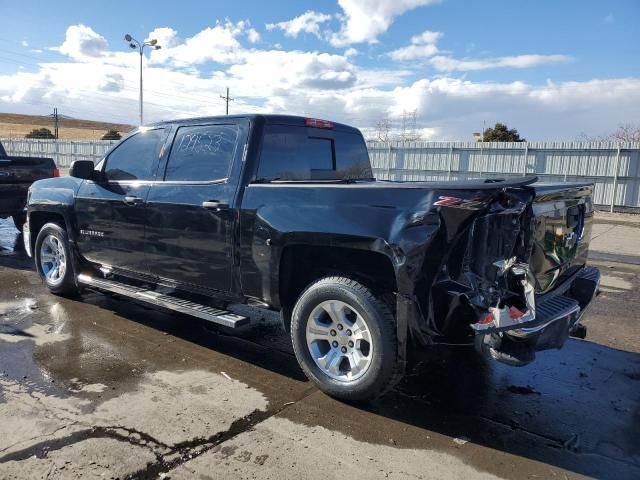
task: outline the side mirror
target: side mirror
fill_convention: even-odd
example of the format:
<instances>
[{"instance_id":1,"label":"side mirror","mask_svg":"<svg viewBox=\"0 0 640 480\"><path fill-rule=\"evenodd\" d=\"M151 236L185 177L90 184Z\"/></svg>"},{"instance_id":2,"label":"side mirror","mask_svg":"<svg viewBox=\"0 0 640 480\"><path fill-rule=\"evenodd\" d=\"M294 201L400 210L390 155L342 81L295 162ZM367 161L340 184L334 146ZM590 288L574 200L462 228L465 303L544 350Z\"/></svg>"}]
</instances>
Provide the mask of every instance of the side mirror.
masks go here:
<instances>
[{"instance_id":1,"label":"side mirror","mask_svg":"<svg viewBox=\"0 0 640 480\"><path fill-rule=\"evenodd\" d=\"M91 180L96 178L95 166L92 160L77 160L72 163L69 173L70 176L81 179Z\"/></svg>"}]
</instances>

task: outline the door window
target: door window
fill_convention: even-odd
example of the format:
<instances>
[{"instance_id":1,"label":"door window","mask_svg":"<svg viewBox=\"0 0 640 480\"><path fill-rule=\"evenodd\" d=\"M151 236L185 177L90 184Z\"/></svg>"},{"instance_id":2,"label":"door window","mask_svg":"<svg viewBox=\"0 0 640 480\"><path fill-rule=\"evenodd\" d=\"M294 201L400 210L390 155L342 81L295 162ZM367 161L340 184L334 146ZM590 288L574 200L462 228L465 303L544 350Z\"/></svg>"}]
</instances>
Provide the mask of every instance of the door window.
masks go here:
<instances>
[{"instance_id":1,"label":"door window","mask_svg":"<svg viewBox=\"0 0 640 480\"><path fill-rule=\"evenodd\" d=\"M105 175L108 180L113 181L136 180L149 180L153 178L155 162L159 158L165 138L165 129L154 129L152 130L142 131L130 137L121 143L106 159Z\"/></svg>"},{"instance_id":2,"label":"door window","mask_svg":"<svg viewBox=\"0 0 640 480\"><path fill-rule=\"evenodd\" d=\"M238 126L233 124L225 125L187 126L178 129L168 161L165 176L165 181L194 181L198 182L220 180L227 178L235 153L238 134Z\"/></svg>"}]
</instances>

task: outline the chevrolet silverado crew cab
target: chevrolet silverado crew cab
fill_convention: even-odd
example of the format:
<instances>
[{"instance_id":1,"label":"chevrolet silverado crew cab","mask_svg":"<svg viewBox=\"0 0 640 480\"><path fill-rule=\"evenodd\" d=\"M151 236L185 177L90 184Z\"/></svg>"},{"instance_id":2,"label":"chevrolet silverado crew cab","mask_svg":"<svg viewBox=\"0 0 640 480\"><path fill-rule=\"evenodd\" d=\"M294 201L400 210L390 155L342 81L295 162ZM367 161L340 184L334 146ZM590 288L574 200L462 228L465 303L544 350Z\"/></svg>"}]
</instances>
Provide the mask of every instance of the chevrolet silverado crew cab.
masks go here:
<instances>
[{"instance_id":1,"label":"chevrolet silverado crew cab","mask_svg":"<svg viewBox=\"0 0 640 480\"><path fill-rule=\"evenodd\" d=\"M59 172L52 158L46 158L22 156L8 156L1 142L0 144L0 219L12 216L16 228L21 231L26 220L26 205L28 188L35 180L59 176Z\"/></svg>"},{"instance_id":2,"label":"chevrolet silverado crew cab","mask_svg":"<svg viewBox=\"0 0 640 480\"><path fill-rule=\"evenodd\" d=\"M591 184L539 184L534 176L443 182L391 182L374 180L364 139L358 129L324 120L276 115L249 115L172 121L137 129L115 146L96 166L90 161L75 161L68 176L36 182L30 189L24 242L50 292L66 296L87 288L103 291L233 328L246 324L250 319L227 310L229 304L244 303L280 311L283 326L290 333L296 357L305 374L324 391L342 399L363 400L383 393L399 380L412 353L436 344L472 345L489 358L515 366L531 363L537 351L561 347L569 335L585 336L580 319L598 291L599 271L586 264L593 213Z\"/></svg>"}]
</instances>

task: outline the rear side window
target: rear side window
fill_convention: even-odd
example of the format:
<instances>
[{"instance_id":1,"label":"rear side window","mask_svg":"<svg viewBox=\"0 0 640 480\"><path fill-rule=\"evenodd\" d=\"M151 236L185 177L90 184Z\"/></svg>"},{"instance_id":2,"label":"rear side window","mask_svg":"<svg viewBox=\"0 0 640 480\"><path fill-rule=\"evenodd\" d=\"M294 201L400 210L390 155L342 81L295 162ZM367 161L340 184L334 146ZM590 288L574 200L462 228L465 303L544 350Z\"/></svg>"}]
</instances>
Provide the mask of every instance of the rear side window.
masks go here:
<instances>
[{"instance_id":1,"label":"rear side window","mask_svg":"<svg viewBox=\"0 0 640 480\"><path fill-rule=\"evenodd\" d=\"M367 148L363 138L359 134L344 132L335 132L336 158L336 168L338 176L342 179L374 179Z\"/></svg>"},{"instance_id":2,"label":"rear side window","mask_svg":"<svg viewBox=\"0 0 640 480\"><path fill-rule=\"evenodd\" d=\"M235 152L238 134L238 126L231 124L225 125L187 126L178 129L168 161L165 176L165 181L210 181L228 178L230 168Z\"/></svg>"},{"instance_id":3,"label":"rear side window","mask_svg":"<svg viewBox=\"0 0 640 480\"><path fill-rule=\"evenodd\" d=\"M165 138L165 129L154 129L152 130L142 131L126 139L111 152L106 160L105 175L108 180L113 181L136 180L149 180L153 178L155 163L159 157Z\"/></svg>"},{"instance_id":4,"label":"rear side window","mask_svg":"<svg viewBox=\"0 0 640 480\"><path fill-rule=\"evenodd\" d=\"M366 146L360 134L355 133L285 125L267 125L265 129L258 173L258 178L265 181L280 180L302 181L307 180L366 179L373 178Z\"/></svg>"}]
</instances>

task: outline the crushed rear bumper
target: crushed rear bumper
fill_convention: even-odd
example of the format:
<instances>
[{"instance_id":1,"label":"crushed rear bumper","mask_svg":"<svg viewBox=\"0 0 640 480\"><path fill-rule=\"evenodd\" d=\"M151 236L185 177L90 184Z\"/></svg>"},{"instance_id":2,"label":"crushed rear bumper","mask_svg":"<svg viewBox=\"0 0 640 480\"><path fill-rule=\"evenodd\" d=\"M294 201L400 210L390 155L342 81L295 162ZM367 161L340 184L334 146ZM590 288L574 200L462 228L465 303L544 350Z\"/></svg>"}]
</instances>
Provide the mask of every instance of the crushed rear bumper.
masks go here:
<instances>
[{"instance_id":1,"label":"crushed rear bumper","mask_svg":"<svg viewBox=\"0 0 640 480\"><path fill-rule=\"evenodd\" d=\"M586 328L580 322L592 301L599 292L600 272L596 267L586 266L565 287L562 294L547 297L536 305L535 319L520 325L516 328L490 328L477 333L475 337L475 348L485 355L503 363L515 366L524 366L535 359L535 352L554 348L558 349L562 347L570 335L582 338L586 335Z\"/></svg>"}]
</instances>

